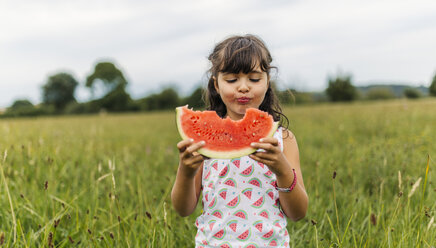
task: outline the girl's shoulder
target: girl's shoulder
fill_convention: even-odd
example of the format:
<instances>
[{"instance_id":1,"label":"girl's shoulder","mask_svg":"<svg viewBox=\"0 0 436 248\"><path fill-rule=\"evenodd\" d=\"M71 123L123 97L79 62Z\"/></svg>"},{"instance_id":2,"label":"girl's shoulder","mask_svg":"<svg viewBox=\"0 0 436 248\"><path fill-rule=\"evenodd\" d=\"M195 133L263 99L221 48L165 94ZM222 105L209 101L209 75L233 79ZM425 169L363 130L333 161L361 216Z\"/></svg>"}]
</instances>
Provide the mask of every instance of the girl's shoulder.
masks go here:
<instances>
[{"instance_id":1,"label":"girl's shoulder","mask_svg":"<svg viewBox=\"0 0 436 248\"><path fill-rule=\"evenodd\" d=\"M282 132L282 136L283 140L288 139L295 139L295 135L291 132L292 131L284 127L279 127L279 130L280 128Z\"/></svg>"}]
</instances>

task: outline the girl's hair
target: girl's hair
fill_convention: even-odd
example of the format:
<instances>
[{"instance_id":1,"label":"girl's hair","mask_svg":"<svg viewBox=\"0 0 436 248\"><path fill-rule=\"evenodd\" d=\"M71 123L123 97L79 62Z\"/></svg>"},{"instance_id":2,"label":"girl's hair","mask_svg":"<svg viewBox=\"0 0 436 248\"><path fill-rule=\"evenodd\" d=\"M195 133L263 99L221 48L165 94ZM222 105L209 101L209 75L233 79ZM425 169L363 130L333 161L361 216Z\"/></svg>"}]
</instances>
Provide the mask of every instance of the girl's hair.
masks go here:
<instances>
[{"instance_id":1,"label":"girl's hair","mask_svg":"<svg viewBox=\"0 0 436 248\"><path fill-rule=\"evenodd\" d=\"M206 99L207 109L216 111L219 116L223 118L227 113L226 107L214 86L214 78L218 78L218 72L235 73L243 73L247 74L254 70L258 64L262 71L266 72L268 76L268 81L270 81L270 70L276 67L270 65L272 61L271 55L263 41L259 37L249 34L244 36L232 36L224 40L216 45L213 51L208 58L212 65L209 71L209 79L205 97ZM265 97L259 108L259 109L268 113L273 116L274 121L280 121L280 125L287 127L289 123L287 117L283 114L276 95L273 89L272 82L269 82L268 87Z\"/></svg>"}]
</instances>

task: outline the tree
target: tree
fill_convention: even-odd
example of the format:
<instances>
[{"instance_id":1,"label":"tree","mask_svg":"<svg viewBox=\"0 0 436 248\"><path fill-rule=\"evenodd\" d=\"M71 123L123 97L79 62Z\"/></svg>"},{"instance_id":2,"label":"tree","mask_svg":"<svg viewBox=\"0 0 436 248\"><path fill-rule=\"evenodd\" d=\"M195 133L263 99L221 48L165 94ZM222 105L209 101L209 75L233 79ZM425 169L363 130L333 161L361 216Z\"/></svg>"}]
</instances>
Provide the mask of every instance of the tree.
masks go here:
<instances>
[{"instance_id":1,"label":"tree","mask_svg":"<svg viewBox=\"0 0 436 248\"><path fill-rule=\"evenodd\" d=\"M195 109L200 108L204 108L205 106L205 104L203 100L203 89L201 86L199 87L193 91L191 95L184 99L183 104L187 104L188 106L193 108Z\"/></svg>"},{"instance_id":2,"label":"tree","mask_svg":"<svg viewBox=\"0 0 436 248\"><path fill-rule=\"evenodd\" d=\"M332 78L330 77L328 81L329 84L327 90L326 88L326 93L332 102L333 101L351 101L357 98L357 93L356 88L352 85L351 80L351 76L349 75L343 75L339 74L336 78Z\"/></svg>"},{"instance_id":3,"label":"tree","mask_svg":"<svg viewBox=\"0 0 436 248\"><path fill-rule=\"evenodd\" d=\"M433 78L432 82L429 88L429 91L430 95L435 96L436 96L436 72Z\"/></svg>"},{"instance_id":4,"label":"tree","mask_svg":"<svg viewBox=\"0 0 436 248\"><path fill-rule=\"evenodd\" d=\"M161 93L157 94L153 94L143 99L141 105L143 105L144 106L146 110L159 110L172 109L176 107L180 104L180 100L177 92L172 88L165 88L167 89L163 89Z\"/></svg>"},{"instance_id":5,"label":"tree","mask_svg":"<svg viewBox=\"0 0 436 248\"><path fill-rule=\"evenodd\" d=\"M22 99L18 100L14 101L14 102L10 107L10 109L16 109L20 108L33 107L33 105L29 100L25 99Z\"/></svg>"},{"instance_id":6,"label":"tree","mask_svg":"<svg viewBox=\"0 0 436 248\"><path fill-rule=\"evenodd\" d=\"M123 74L113 63L109 62L101 62L96 65L92 74L87 77L86 86L90 88L93 95L93 91L96 81L101 81L106 89L105 95L100 99L94 102L99 107L111 111L119 111L128 110L131 102L131 98L129 94L125 91L125 88L128 83Z\"/></svg>"},{"instance_id":7,"label":"tree","mask_svg":"<svg viewBox=\"0 0 436 248\"><path fill-rule=\"evenodd\" d=\"M59 73L49 77L47 83L42 87L43 91L43 103L51 105L52 103L57 111L62 110L68 103L76 101L74 95L75 90L78 84L78 83L70 74L66 73Z\"/></svg>"},{"instance_id":8,"label":"tree","mask_svg":"<svg viewBox=\"0 0 436 248\"><path fill-rule=\"evenodd\" d=\"M123 74L113 63L109 62L101 62L96 65L92 74L88 76L86 82L86 86L90 88L92 93L96 82L98 80L102 81L104 86L106 89L106 95L115 90L125 89L127 82Z\"/></svg>"}]
</instances>

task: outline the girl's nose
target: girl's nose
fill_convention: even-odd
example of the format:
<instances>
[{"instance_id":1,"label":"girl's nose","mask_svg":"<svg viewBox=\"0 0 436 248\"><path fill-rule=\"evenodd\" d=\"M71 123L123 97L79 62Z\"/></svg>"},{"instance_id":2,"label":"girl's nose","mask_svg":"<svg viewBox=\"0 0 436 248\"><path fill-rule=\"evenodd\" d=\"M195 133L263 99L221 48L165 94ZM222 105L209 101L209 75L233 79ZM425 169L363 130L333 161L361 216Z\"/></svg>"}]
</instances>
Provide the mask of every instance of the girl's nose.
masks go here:
<instances>
[{"instance_id":1,"label":"girl's nose","mask_svg":"<svg viewBox=\"0 0 436 248\"><path fill-rule=\"evenodd\" d=\"M249 90L248 82L245 80L241 80L241 82L238 88L238 91L241 92L248 92Z\"/></svg>"}]
</instances>

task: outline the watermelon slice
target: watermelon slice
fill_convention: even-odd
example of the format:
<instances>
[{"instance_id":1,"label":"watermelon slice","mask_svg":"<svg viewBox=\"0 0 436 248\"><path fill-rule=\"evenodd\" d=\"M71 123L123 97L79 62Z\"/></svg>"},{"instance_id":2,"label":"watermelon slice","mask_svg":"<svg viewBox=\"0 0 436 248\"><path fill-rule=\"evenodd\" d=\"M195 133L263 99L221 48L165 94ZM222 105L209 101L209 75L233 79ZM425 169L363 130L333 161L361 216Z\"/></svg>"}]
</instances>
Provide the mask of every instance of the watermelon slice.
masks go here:
<instances>
[{"instance_id":1,"label":"watermelon slice","mask_svg":"<svg viewBox=\"0 0 436 248\"><path fill-rule=\"evenodd\" d=\"M259 208L263 206L264 202L264 197L260 197L258 200L251 205L252 206L256 208Z\"/></svg>"},{"instance_id":2,"label":"watermelon slice","mask_svg":"<svg viewBox=\"0 0 436 248\"><path fill-rule=\"evenodd\" d=\"M236 197L230 201L228 202L226 206L230 208L234 208L239 205L240 201L240 196L238 196Z\"/></svg>"},{"instance_id":3,"label":"watermelon slice","mask_svg":"<svg viewBox=\"0 0 436 248\"><path fill-rule=\"evenodd\" d=\"M258 245L254 244L255 243L251 243L246 246L243 248L258 248Z\"/></svg>"},{"instance_id":4,"label":"watermelon slice","mask_svg":"<svg viewBox=\"0 0 436 248\"><path fill-rule=\"evenodd\" d=\"M263 222L261 221L257 221L253 223L254 227L260 232L262 232L263 226Z\"/></svg>"},{"instance_id":5,"label":"watermelon slice","mask_svg":"<svg viewBox=\"0 0 436 248\"><path fill-rule=\"evenodd\" d=\"M234 232L236 232L237 226L237 220L231 220L233 221L229 221L228 224L229 228Z\"/></svg>"},{"instance_id":6,"label":"watermelon slice","mask_svg":"<svg viewBox=\"0 0 436 248\"><path fill-rule=\"evenodd\" d=\"M220 244L220 246L218 247L223 248L231 248L232 246L227 242Z\"/></svg>"},{"instance_id":7,"label":"watermelon slice","mask_svg":"<svg viewBox=\"0 0 436 248\"><path fill-rule=\"evenodd\" d=\"M221 230L214 234L213 237L214 238L220 240L222 240L225 235L225 233L224 229L221 229Z\"/></svg>"},{"instance_id":8,"label":"watermelon slice","mask_svg":"<svg viewBox=\"0 0 436 248\"><path fill-rule=\"evenodd\" d=\"M256 151L249 145L253 142L258 142L260 138L272 137L278 126L278 122L274 122L273 117L267 113L253 108L247 109L243 119L238 121L233 121L228 117L223 119L218 116L215 111L194 111L187 108L187 106L176 107L176 117L178 130L182 139L187 139L192 138L194 142L205 141L206 145L197 151L203 155L212 158L219 158L228 159L241 157L252 153Z\"/></svg>"},{"instance_id":9,"label":"watermelon slice","mask_svg":"<svg viewBox=\"0 0 436 248\"><path fill-rule=\"evenodd\" d=\"M216 210L212 212L212 215L220 219L224 216L223 215L222 211L218 210Z\"/></svg>"},{"instance_id":10,"label":"watermelon slice","mask_svg":"<svg viewBox=\"0 0 436 248\"><path fill-rule=\"evenodd\" d=\"M227 193L227 189L225 187L223 190L222 188L219 192L219 196L225 200L226 198Z\"/></svg>"},{"instance_id":11,"label":"watermelon slice","mask_svg":"<svg viewBox=\"0 0 436 248\"><path fill-rule=\"evenodd\" d=\"M245 188L242 192L244 196L245 195L248 199L251 199L252 193L252 188L248 188L246 190Z\"/></svg>"},{"instance_id":12,"label":"watermelon slice","mask_svg":"<svg viewBox=\"0 0 436 248\"><path fill-rule=\"evenodd\" d=\"M249 239L251 235L251 233L250 229L247 229L247 230L238 236L237 239L241 241L245 241Z\"/></svg>"},{"instance_id":13,"label":"watermelon slice","mask_svg":"<svg viewBox=\"0 0 436 248\"><path fill-rule=\"evenodd\" d=\"M236 211L233 215L240 218L245 219L247 219L247 213L243 210L240 210Z\"/></svg>"},{"instance_id":14,"label":"watermelon slice","mask_svg":"<svg viewBox=\"0 0 436 248\"><path fill-rule=\"evenodd\" d=\"M263 238L261 239L269 239L273 236L274 232L274 230L272 229L261 237Z\"/></svg>"}]
</instances>

